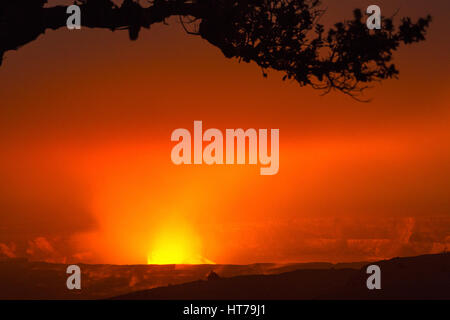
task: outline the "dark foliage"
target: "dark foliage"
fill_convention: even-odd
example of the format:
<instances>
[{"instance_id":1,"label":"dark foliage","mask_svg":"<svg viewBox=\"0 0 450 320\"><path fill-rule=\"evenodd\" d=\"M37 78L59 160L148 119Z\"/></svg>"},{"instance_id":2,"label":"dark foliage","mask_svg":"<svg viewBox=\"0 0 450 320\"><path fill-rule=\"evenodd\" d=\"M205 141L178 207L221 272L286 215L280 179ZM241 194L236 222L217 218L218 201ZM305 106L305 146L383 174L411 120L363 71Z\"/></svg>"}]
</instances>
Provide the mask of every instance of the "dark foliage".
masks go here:
<instances>
[{"instance_id":1,"label":"dark foliage","mask_svg":"<svg viewBox=\"0 0 450 320\"><path fill-rule=\"evenodd\" d=\"M268 68L283 72L283 80L293 79L303 86L310 86L324 91L337 90L355 97L372 82L396 77L399 72L393 62L393 54L401 44L409 44L425 40L425 36L432 17L421 18L414 22L409 18L402 18L397 28L392 18L383 18L381 30L369 30L366 25L364 16L360 9L356 9L352 20L337 23L326 31L319 19L324 13L319 0L154 0L146 8L132 0L127 0L119 7L109 0L81 0L76 2L82 8L82 25L91 28L107 28L111 30L128 29L131 41L137 39L141 28L147 28L172 16L180 16L180 20L188 33L200 36L221 50L227 58L236 58L245 62L255 62L262 68L264 77ZM67 16L65 7L44 8L45 0L13 0L0 2L0 65L5 51L17 49L21 46L34 40L48 28L55 29L65 27Z\"/></svg>"}]
</instances>

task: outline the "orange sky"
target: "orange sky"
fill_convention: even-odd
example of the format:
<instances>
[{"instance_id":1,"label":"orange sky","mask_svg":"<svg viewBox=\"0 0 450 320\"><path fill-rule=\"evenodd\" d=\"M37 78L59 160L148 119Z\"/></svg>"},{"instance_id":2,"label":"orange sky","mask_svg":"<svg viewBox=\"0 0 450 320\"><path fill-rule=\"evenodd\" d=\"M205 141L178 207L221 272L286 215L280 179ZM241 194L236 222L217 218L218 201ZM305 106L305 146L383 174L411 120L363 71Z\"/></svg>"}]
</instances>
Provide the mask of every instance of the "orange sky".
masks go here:
<instances>
[{"instance_id":1,"label":"orange sky","mask_svg":"<svg viewBox=\"0 0 450 320\"><path fill-rule=\"evenodd\" d=\"M401 73L399 81L388 81L367 92L372 102L364 105L336 92L322 97L319 92L282 81L279 74L271 71L265 80L256 66L225 59L219 50L199 38L186 35L176 19L142 32L137 42L129 42L127 33L84 29L80 31L53 30L16 52L8 52L0 69L0 149L0 256L24 256L40 260L121 263L147 263L148 255L159 250L161 239L185 239L189 253L204 262L231 263L314 261L353 261L442 251L450 246L450 102L449 86L448 1L431 1L425 6L423 1L390 1L384 10L391 12L400 7L400 16L432 13L434 20L427 42L402 49L395 57ZM280 128L280 172L274 176L259 176L259 166L174 166L170 160L171 132L178 127L192 129L194 120L202 120L205 128ZM353 8L366 6L368 1L352 0L344 6L328 1L327 20L333 21L349 17Z\"/></svg>"}]
</instances>

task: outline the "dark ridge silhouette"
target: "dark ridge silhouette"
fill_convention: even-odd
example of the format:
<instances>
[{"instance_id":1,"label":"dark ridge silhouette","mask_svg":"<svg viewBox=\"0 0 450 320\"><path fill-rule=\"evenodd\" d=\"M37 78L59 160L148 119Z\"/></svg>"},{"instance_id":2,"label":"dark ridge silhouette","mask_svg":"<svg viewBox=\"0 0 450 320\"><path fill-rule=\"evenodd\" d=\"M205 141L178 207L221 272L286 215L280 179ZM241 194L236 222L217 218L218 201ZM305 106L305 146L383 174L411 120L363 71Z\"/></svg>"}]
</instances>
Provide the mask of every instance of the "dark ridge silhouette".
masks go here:
<instances>
[{"instance_id":1,"label":"dark ridge silhouette","mask_svg":"<svg viewBox=\"0 0 450 320\"><path fill-rule=\"evenodd\" d=\"M366 262L336 264L322 263L288 264L218 265L100 265L78 264L82 272L82 290L68 290L66 286L67 275L66 271L67 265L61 264L28 261L24 259L8 259L0 258L0 299L101 299L117 297L113 299L230 299L364 299L450 299L450 253L403 258L398 258L370 263ZM381 269L381 290L369 291L366 287L367 274L366 269L369 264L379 265Z\"/></svg>"},{"instance_id":2,"label":"dark ridge silhouette","mask_svg":"<svg viewBox=\"0 0 450 320\"><path fill-rule=\"evenodd\" d=\"M268 274L275 274L302 269L330 269L353 268L358 269L366 263L362 262L347 264L315 263L303 263L281 264L262 263L247 265L114 265L76 264L80 266L82 273L82 290L67 290L66 284L67 276L66 271L67 265L63 264L32 261L22 258L5 258L0 256L0 299L102 299L117 296L136 291L185 283L201 279L207 280L209 274L212 281L218 278L214 274L229 278L241 275Z\"/></svg>"},{"instance_id":3,"label":"dark ridge silhouette","mask_svg":"<svg viewBox=\"0 0 450 320\"><path fill-rule=\"evenodd\" d=\"M284 73L283 79L293 79L303 86L310 86L324 91L337 90L355 97L372 82L392 78L398 76L398 70L392 62L393 54L401 44L409 44L425 40L425 35L431 20L430 16L412 22L410 18L402 18L396 29L392 18L383 18L382 30L368 31L361 10L356 9L352 20L339 22L327 30L318 22L324 11L319 0L157 0L149 1L150 7L144 7L132 0L125 0L119 8L111 0L81 0L76 2L82 9L82 26L90 28L105 28L113 31L127 29L131 40L136 40L142 28L150 28L152 24L162 22L172 16L179 16L183 26L188 33L200 36L221 50L226 58L236 58L245 62L254 62L262 68L263 75L267 76L266 69L274 69ZM48 29L56 29L66 27L66 7L60 6L44 8L46 0L5 0L0 2L0 65L6 51L15 50L34 40Z\"/></svg>"},{"instance_id":4,"label":"dark ridge silhouette","mask_svg":"<svg viewBox=\"0 0 450 320\"><path fill-rule=\"evenodd\" d=\"M327 299L450 299L450 253L428 255L406 258L399 258L371 263L381 267L381 290L367 290L366 281L369 276L366 272L366 267L359 269L332 269L300 270L274 275L251 275L217 279L213 281L197 281L173 286L163 287L132 293L115 298L118 299L138 299L161 300L171 299L180 300L270 300Z\"/></svg>"}]
</instances>

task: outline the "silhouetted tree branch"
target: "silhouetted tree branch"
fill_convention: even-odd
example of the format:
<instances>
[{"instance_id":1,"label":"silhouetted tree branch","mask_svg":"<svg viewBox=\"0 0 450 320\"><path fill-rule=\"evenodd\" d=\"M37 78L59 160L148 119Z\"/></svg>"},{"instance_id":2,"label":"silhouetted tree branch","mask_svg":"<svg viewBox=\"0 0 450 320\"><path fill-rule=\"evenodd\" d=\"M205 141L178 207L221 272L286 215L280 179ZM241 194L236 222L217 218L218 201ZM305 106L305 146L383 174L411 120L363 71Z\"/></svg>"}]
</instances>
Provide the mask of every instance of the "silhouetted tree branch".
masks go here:
<instances>
[{"instance_id":1,"label":"silhouetted tree branch","mask_svg":"<svg viewBox=\"0 0 450 320\"><path fill-rule=\"evenodd\" d=\"M150 28L152 24L162 22L172 16L179 16L186 31L199 36L220 49L227 58L237 58L241 61L254 62L262 68L264 76L267 76L266 69L274 69L284 73L283 79L293 79L303 86L309 86L326 92L337 90L355 97L372 82L392 78L398 76L398 70L392 62L393 54L401 44L409 44L425 40L425 36L432 17L421 18L416 22L412 22L410 18L403 18L396 29L391 18L383 18L383 30L371 31L367 28L361 11L356 9L352 20L337 23L328 30L318 22L324 12L318 0L154 0L146 8L131 0L127 0L119 7L109 0L80 0L75 3L81 6L82 14L82 26L92 28L105 28L113 30L128 29L131 41L137 39L141 28ZM47 29L58 29L66 26L66 7L58 6L50 8L43 8L47 0L18 0L14 1L1 1L0 6L0 65L5 51L17 49L23 45L34 40Z\"/></svg>"}]
</instances>

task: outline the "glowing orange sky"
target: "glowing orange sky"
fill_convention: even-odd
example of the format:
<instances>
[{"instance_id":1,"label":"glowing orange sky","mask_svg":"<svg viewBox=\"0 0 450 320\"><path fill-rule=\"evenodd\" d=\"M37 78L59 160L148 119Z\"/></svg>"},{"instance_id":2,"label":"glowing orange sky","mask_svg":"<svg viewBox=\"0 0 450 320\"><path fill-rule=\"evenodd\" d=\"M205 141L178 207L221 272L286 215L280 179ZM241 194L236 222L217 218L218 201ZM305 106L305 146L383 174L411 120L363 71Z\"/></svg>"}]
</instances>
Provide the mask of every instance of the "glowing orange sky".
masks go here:
<instances>
[{"instance_id":1,"label":"glowing orange sky","mask_svg":"<svg viewBox=\"0 0 450 320\"><path fill-rule=\"evenodd\" d=\"M343 261L373 259L440 251L450 247L450 141L449 51L447 19L449 6L447 1L435 1L426 9L421 1L397 1L389 4L389 9L401 7L400 15L433 14L434 22L427 42L400 51L396 57L401 72L400 80L383 83L366 93L375 100L364 105L338 93L322 97L319 92L280 80L281 76L272 71L265 80L256 66L225 59L219 51L202 40L185 34L176 19L143 32L137 42L130 42L126 33L84 29L78 32L48 31L45 36L15 52L8 52L0 72L0 145L2 152L0 163L0 255L24 255L41 260L122 263L146 263L157 242L184 233L193 255L219 263L236 263L306 261ZM280 172L274 176L259 176L259 166L174 166L170 160L170 133L177 128L192 128L193 120L203 120L205 128L280 128ZM331 20L350 14L353 7L366 5L365 1L348 1L346 6L329 5Z\"/></svg>"}]
</instances>

